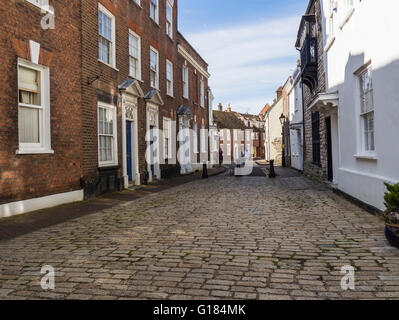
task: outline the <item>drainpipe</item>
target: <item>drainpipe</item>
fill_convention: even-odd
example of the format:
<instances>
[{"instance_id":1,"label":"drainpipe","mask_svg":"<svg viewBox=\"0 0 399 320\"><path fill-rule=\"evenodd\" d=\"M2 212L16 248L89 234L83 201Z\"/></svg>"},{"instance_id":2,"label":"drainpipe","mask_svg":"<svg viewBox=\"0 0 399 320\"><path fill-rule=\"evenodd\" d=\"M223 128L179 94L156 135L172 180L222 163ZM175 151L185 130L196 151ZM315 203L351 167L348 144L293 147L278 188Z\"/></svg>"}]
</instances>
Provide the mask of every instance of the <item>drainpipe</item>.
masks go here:
<instances>
[{"instance_id":1,"label":"drainpipe","mask_svg":"<svg viewBox=\"0 0 399 320\"><path fill-rule=\"evenodd\" d=\"M303 129L302 132L302 146L303 144L302 153L302 170L304 173L305 155L305 146L306 148L305 139L305 110L304 91L304 85L302 77L302 68L301 70L301 75L300 73L301 81L302 100L302 117L303 115L302 124ZM297 48L296 48L300 53L301 50Z\"/></svg>"}]
</instances>

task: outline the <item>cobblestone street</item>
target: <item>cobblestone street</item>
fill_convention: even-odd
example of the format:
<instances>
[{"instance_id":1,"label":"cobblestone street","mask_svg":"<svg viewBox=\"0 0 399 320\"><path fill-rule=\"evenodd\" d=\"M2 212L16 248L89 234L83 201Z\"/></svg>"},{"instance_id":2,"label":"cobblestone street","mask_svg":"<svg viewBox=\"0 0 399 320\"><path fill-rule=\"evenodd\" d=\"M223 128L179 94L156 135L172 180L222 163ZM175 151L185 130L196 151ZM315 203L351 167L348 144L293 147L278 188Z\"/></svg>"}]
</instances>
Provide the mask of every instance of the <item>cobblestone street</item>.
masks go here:
<instances>
[{"instance_id":1,"label":"cobblestone street","mask_svg":"<svg viewBox=\"0 0 399 320\"><path fill-rule=\"evenodd\" d=\"M399 251L388 246L383 232L384 224L381 220L319 185L314 184L301 176L281 177L273 180L263 176L237 177L226 175L199 180L141 198L135 201L50 227L10 240L0 242L0 299L34 298L67 299L221 299L286 299L399 298ZM341 288L341 266L350 265L356 268L356 289L345 293ZM43 291L40 285L42 265L52 265L55 269L55 290Z\"/></svg>"}]
</instances>

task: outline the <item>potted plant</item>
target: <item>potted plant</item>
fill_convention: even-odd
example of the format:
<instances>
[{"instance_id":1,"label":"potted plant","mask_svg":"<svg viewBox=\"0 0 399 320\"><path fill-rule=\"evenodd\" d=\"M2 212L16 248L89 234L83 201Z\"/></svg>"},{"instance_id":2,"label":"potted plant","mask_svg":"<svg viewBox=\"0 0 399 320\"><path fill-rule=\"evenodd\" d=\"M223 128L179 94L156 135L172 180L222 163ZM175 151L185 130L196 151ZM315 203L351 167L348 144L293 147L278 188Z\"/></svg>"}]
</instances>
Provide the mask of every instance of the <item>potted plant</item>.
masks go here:
<instances>
[{"instance_id":1,"label":"potted plant","mask_svg":"<svg viewBox=\"0 0 399 320\"><path fill-rule=\"evenodd\" d=\"M386 225L385 231L386 237L390 244L395 247L399 248L399 183L394 185L388 183L384 183L387 189L389 191L385 193L384 199L384 203L387 208L384 214Z\"/></svg>"}]
</instances>

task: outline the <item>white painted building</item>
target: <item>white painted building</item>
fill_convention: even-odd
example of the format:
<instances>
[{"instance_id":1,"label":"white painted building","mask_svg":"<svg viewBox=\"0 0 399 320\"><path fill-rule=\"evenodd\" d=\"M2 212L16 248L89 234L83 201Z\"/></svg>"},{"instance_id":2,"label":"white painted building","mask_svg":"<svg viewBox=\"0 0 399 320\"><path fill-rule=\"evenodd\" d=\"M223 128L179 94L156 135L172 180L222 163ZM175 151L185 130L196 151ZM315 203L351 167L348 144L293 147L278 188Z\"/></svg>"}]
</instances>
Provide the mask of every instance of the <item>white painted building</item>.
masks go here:
<instances>
[{"instance_id":1,"label":"white painted building","mask_svg":"<svg viewBox=\"0 0 399 320\"><path fill-rule=\"evenodd\" d=\"M322 0L325 68L326 74L326 94L321 94L314 103L331 112L332 139L334 172L333 182L339 190L376 208L384 211L383 197L385 190L384 182L399 183L399 42L394 32L399 30L399 0L378 1L374 0Z\"/></svg>"},{"instance_id":2,"label":"white painted building","mask_svg":"<svg viewBox=\"0 0 399 320\"><path fill-rule=\"evenodd\" d=\"M281 165L282 161L282 126L279 119L283 111L283 97L281 96L275 100L273 104L263 116L263 119L265 123L265 158L267 161L274 160L276 165Z\"/></svg>"},{"instance_id":3,"label":"white painted building","mask_svg":"<svg viewBox=\"0 0 399 320\"><path fill-rule=\"evenodd\" d=\"M290 128L291 160L291 167L303 172L303 110L302 87L300 64L295 70L289 80L288 95L289 117Z\"/></svg>"}]
</instances>

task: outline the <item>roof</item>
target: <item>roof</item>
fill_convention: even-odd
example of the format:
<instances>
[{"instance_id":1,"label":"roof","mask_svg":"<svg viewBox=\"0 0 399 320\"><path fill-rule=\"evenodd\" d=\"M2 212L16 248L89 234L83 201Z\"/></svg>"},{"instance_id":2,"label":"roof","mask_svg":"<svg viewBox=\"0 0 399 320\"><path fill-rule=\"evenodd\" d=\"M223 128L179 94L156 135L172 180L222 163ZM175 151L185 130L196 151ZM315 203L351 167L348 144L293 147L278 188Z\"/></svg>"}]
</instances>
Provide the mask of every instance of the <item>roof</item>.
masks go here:
<instances>
[{"instance_id":1,"label":"roof","mask_svg":"<svg viewBox=\"0 0 399 320\"><path fill-rule=\"evenodd\" d=\"M267 111L272 107L268 104L267 103L260 113L260 116L263 116L266 112L267 114Z\"/></svg>"},{"instance_id":2,"label":"roof","mask_svg":"<svg viewBox=\"0 0 399 320\"><path fill-rule=\"evenodd\" d=\"M219 123L218 124L218 128L221 129L239 129L244 130L248 128L245 125L233 112L229 112L217 111L214 110L213 113L215 122Z\"/></svg>"},{"instance_id":3,"label":"roof","mask_svg":"<svg viewBox=\"0 0 399 320\"><path fill-rule=\"evenodd\" d=\"M177 112L177 115L182 116L191 116L189 117L193 116L191 109L189 106L180 106Z\"/></svg>"},{"instance_id":4,"label":"roof","mask_svg":"<svg viewBox=\"0 0 399 320\"><path fill-rule=\"evenodd\" d=\"M237 115L242 117L247 120L259 121L260 120L259 115L247 114L240 113L236 112L233 112Z\"/></svg>"}]
</instances>

